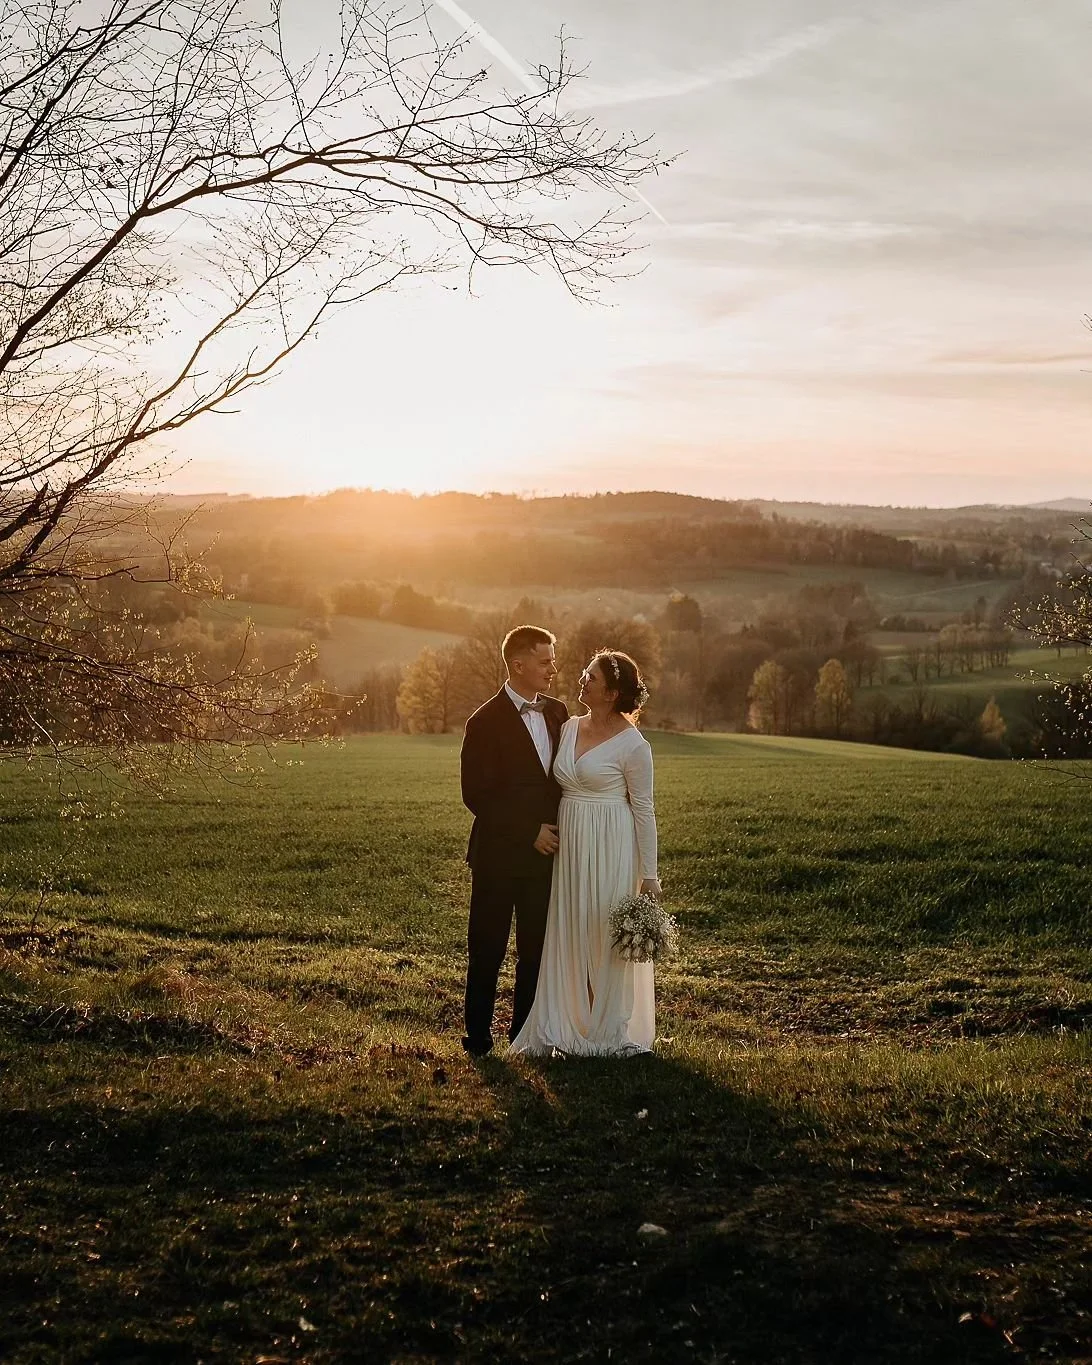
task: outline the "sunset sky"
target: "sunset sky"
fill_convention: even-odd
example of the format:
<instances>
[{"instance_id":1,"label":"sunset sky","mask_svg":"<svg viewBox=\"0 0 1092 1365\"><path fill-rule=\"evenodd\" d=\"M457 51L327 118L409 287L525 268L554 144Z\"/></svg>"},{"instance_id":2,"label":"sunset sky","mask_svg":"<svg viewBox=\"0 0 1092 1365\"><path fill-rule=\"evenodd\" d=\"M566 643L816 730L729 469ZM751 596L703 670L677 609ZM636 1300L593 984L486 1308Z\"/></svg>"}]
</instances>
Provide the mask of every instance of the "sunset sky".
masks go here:
<instances>
[{"instance_id":1,"label":"sunset sky","mask_svg":"<svg viewBox=\"0 0 1092 1365\"><path fill-rule=\"evenodd\" d=\"M556 492L654 488L722 496L947 505L1092 495L1092 219L1092 15L1082 0L732 0L465 0L463 8L528 68L552 59L563 26L588 73L575 99L610 128L652 133L661 152L683 154L646 192L666 221L645 220L646 272L609 290L602 307L576 305L554 278L507 271L476 278L474 295L429 281L366 303L329 324L272 385L244 399L238 414L205 421L178 446L178 491L316 492L339 486ZM455 22L437 10L436 26L454 34Z\"/></svg>"}]
</instances>

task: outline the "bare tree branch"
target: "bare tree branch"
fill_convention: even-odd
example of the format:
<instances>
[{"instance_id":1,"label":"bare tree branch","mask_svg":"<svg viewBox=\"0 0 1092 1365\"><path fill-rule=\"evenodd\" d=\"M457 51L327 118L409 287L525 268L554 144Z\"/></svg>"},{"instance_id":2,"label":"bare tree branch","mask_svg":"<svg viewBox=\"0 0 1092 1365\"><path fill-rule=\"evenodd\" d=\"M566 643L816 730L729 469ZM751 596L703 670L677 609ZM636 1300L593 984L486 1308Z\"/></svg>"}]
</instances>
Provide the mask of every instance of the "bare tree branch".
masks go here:
<instances>
[{"instance_id":1,"label":"bare tree branch","mask_svg":"<svg viewBox=\"0 0 1092 1365\"><path fill-rule=\"evenodd\" d=\"M607 135L586 118L563 112L560 98L575 75L562 44L555 69L540 69L541 89L509 94L480 66L466 40L440 40L427 7L343 0L337 48L328 59L295 50L277 2L260 22L249 0L111 0L99 9L61 0L0 0L0 698L0 754L38 742L104 744L123 750L163 739L194 749L214 739L273 732L293 706L305 725L314 722L298 687L270 678L245 638L230 668L204 672L144 623L135 597L118 616L111 599L147 568L141 555L107 549L119 527L133 525L140 509L123 491L161 441L268 380L330 314L421 273L514 265L544 270L582 300L630 266L630 191L662 163L640 138ZM167 587L206 589L200 570L148 535L145 556L161 561Z\"/></svg>"}]
</instances>

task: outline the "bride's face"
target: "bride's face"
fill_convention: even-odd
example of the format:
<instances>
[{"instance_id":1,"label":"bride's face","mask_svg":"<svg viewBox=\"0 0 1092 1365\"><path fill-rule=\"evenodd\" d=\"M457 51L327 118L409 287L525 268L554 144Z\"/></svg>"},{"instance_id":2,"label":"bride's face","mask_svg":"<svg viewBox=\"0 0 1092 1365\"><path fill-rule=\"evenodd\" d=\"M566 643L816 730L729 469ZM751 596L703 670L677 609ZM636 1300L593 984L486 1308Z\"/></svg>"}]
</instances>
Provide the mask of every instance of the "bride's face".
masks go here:
<instances>
[{"instance_id":1,"label":"bride's face","mask_svg":"<svg viewBox=\"0 0 1092 1365\"><path fill-rule=\"evenodd\" d=\"M607 687L600 662L593 660L587 665L580 678L578 697L580 701L590 708L596 709L612 706L618 693Z\"/></svg>"}]
</instances>

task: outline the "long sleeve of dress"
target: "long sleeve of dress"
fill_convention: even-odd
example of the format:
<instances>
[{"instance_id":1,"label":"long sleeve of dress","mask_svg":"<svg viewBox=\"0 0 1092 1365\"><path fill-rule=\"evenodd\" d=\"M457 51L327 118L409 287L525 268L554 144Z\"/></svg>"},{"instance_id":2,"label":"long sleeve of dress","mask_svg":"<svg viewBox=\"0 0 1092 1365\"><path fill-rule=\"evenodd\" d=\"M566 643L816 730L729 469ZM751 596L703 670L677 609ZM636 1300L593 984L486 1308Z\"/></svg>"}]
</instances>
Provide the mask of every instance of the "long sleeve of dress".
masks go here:
<instances>
[{"instance_id":1,"label":"long sleeve of dress","mask_svg":"<svg viewBox=\"0 0 1092 1365\"><path fill-rule=\"evenodd\" d=\"M653 761L650 746L643 736L639 736L637 741L628 746L621 762L634 819L638 848L641 879L657 879L658 839L653 800Z\"/></svg>"}]
</instances>

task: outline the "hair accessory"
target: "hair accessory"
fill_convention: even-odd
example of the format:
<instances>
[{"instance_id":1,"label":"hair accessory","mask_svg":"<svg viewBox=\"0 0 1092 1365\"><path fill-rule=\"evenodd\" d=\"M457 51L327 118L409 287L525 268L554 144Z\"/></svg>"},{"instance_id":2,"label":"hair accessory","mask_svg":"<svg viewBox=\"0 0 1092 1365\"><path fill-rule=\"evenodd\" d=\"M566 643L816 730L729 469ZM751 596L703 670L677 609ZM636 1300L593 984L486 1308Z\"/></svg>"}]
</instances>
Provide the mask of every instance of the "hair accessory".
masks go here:
<instances>
[{"instance_id":1,"label":"hair accessory","mask_svg":"<svg viewBox=\"0 0 1092 1365\"><path fill-rule=\"evenodd\" d=\"M606 653L601 656L601 660L607 664L610 670L613 682L616 687L619 682L620 678L620 667L618 662L611 653Z\"/></svg>"}]
</instances>

